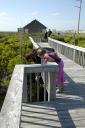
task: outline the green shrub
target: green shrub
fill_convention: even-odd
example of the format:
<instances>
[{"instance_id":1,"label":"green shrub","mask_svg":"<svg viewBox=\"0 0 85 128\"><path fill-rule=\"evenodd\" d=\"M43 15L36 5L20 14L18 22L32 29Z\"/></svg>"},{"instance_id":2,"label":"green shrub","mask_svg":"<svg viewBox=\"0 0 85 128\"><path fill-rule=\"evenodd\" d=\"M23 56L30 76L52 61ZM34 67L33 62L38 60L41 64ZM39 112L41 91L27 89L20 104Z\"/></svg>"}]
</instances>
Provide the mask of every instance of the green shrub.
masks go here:
<instances>
[{"instance_id":1,"label":"green shrub","mask_svg":"<svg viewBox=\"0 0 85 128\"><path fill-rule=\"evenodd\" d=\"M72 44L78 46L85 47L85 34L78 34L80 35L72 33L68 33L66 34L53 34L52 33L51 38L62 41L66 43Z\"/></svg>"}]
</instances>

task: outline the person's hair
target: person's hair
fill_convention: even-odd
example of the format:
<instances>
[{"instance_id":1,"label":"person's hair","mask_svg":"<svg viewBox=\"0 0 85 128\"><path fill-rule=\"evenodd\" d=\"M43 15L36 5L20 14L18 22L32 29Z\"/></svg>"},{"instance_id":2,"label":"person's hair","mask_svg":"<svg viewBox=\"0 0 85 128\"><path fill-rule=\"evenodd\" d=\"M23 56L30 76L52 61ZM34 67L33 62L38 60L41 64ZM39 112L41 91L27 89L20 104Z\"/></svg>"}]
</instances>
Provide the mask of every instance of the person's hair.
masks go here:
<instances>
[{"instance_id":1,"label":"person's hair","mask_svg":"<svg viewBox=\"0 0 85 128\"><path fill-rule=\"evenodd\" d=\"M46 51L43 49L41 48L37 50L37 54L40 56L42 56Z\"/></svg>"}]
</instances>

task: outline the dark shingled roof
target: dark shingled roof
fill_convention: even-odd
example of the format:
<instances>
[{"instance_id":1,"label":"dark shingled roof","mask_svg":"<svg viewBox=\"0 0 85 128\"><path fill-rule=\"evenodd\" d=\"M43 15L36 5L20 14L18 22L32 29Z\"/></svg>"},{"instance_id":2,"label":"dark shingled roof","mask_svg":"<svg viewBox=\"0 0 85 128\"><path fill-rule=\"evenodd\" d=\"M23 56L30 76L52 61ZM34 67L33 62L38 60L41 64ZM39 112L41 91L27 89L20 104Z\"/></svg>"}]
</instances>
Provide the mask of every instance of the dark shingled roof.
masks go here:
<instances>
[{"instance_id":1,"label":"dark shingled roof","mask_svg":"<svg viewBox=\"0 0 85 128\"><path fill-rule=\"evenodd\" d=\"M23 27L24 29L29 27L35 24L35 25L38 24L44 28L46 29L48 27L45 26L37 20L36 19L34 20L28 24Z\"/></svg>"}]
</instances>

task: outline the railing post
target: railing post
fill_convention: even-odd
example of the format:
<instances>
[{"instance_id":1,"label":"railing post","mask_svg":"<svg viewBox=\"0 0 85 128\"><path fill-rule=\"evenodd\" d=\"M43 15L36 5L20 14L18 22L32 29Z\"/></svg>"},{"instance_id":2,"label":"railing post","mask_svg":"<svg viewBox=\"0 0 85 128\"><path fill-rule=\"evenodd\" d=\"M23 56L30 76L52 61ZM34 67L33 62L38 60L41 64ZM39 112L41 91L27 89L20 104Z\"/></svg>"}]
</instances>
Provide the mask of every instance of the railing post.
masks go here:
<instances>
[{"instance_id":1,"label":"railing post","mask_svg":"<svg viewBox=\"0 0 85 128\"><path fill-rule=\"evenodd\" d=\"M28 99L27 98L27 73L24 73L24 80L23 85L24 83L23 88L23 94L22 101L26 103Z\"/></svg>"},{"instance_id":2,"label":"railing post","mask_svg":"<svg viewBox=\"0 0 85 128\"><path fill-rule=\"evenodd\" d=\"M43 73L44 77L43 75L44 87L44 101L46 101L46 92L48 85L48 72L45 72Z\"/></svg>"},{"instance_id":3,"label":"railing post","mask_svg":"<svg viewBox=\"0 0 85 128\"><path fill-rule=\"evenodd\" d=\"M53 72L48 72L48 101L55 100L56 98L56 89L55 76L55 71Z\"/></svg>"},{"instance_id":4,"label":"railing post","mask_svg":"<svg viewBox=\"0 0 85 128\"><path fill-rule=\"evenodd\" d=\"M73 49L73 60L75 63L75 49Z\"/></svg>"}]
</instances>

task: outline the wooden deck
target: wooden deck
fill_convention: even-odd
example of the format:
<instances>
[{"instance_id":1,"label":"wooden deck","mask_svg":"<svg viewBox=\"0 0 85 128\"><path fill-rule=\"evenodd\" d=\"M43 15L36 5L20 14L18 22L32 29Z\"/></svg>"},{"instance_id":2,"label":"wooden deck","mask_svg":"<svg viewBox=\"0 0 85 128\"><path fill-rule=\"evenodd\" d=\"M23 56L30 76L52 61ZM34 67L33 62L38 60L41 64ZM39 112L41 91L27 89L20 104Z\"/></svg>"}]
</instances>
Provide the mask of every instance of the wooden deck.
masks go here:
<instances>
[{"instance_id":1,"label":"wooden deck","mask_svg":"<svg viewBox=\"0 0 85 128\"><path fill-rule=\"evenodd\" d=\"M64 56L60 55L64 61L65 80L64 91L62 94L57 94L56 92L56 100L51 102L47 102L43 103L44 102L39 103L25 104L23 102L22 106L21 121L20 128L85 128L85 68L82 67L70 60Z\"/></svg>"}]
</instances>

